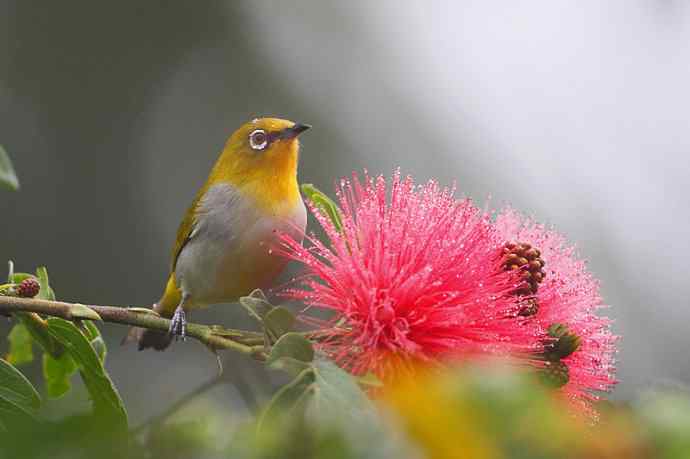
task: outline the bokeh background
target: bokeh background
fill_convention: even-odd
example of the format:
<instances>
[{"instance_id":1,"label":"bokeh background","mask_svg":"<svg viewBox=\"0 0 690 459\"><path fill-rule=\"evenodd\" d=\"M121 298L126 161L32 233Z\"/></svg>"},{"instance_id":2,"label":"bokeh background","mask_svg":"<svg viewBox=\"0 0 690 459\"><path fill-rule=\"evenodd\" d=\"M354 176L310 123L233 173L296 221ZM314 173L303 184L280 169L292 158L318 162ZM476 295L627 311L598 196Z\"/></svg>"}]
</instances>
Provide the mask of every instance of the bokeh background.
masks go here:
<instances>
[{"instance_id":1,"label":"bokeh background","mask_svg":"<svg viewBox=\"0 0 690 459\"><path fill-rule=\"evenodd\" d=\"M617 399L628 399L647 387L690 384L690 268L690 120L690 3L680 0L636 0L547 2L307 1L68 1L2 0L0 8L0 141L12 156L22 184L21 193L0 195L0 259L13 259L21 271L47 264L59 298L97 304L149 305L160 296L177 224L228 136L241 123L258 115L275 115L315 125L304 137L300 179L331 191L334 179L360 169L389 174L396 166L422 181L432 177L447 185L455 181L464 195L497 208L507 202L566 233L600 280L620 341ZM108 366L136 423L160 411L216 372L216 359L196 342L175 345L172 351L160 354L116 346L124 329L105 326L110 348ZM264 374L241 358L229 357L225 369L243 377L239 384L267 387ZM235 308L218 308L196 314L194 320L248 327L249 321ZM215 390L206 403L245 403L235 387ZM87 404L85 393L77 391L69 396Z\"/></svg>"}]
</instances>

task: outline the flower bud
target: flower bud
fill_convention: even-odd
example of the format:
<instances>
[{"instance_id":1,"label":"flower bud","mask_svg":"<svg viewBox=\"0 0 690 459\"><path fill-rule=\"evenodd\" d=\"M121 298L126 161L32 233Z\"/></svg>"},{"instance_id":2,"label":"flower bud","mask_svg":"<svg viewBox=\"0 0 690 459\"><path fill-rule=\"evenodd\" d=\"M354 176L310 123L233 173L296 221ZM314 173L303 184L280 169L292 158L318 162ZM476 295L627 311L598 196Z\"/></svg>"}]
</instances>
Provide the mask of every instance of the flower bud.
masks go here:
<instances>
[{"instance_id":1,"label":"flower bud","mask_svg":"<svg viewBox=\"0 0 690 459\"><path fill-rule=\"evenodd\" d=\"M532 295L537 293L538 287L546 275L543 269L545 265L544 259L540 258L541 254L539 250L524 242L505 242L503 249L504 261L503 266L506 271L522 269L521 277L524 283L514 292L519 295Z\"/></svg>"},{"instance_id":2,"label":"flower bud","mask_svg":"<svg viewBox=\"0 0 690 459\"><path fill-rule=\"evenodd\" d=\"M579 349L581 342L580 337L569 330L567 326L563 324L557 323L551 325L548 330L549 337L544 344L544 357L550 361L557 361L567 357Z\"/></svg>"},{"instance_id":3,"label":"flower bud","mask_svg":"<svg viewBox=\"0 0 690 459\"><path fill-rule=\"evenodd\" d=\"M569 382L569 370L567 365L561 361L547 361L542 369L540 369L538 373L540 381L548 387L556 389L561 388Z\"/></svg>"},{"instance_id":4,"label":"flower bud","mask_svg":"<svg viewBox=\"0 0 690 459\"><path fill-rule=\"evenodd\" d=\"M17 296L27 298L33 298L39 293L40 289L40 285L38 281L34 278L28 277L30 278L25 279L18 285L16 290Z\"/></svg>"}]
</instances>

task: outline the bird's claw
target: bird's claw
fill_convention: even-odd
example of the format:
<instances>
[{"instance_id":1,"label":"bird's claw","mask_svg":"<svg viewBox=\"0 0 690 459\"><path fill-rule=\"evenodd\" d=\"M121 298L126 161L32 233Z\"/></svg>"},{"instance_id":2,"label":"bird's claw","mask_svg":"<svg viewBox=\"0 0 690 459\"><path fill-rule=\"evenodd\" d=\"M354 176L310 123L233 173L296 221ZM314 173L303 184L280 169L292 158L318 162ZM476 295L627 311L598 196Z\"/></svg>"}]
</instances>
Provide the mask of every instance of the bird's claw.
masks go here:
<instances>
[{"instance_id":1,"label":"bird's claw","mask_svg":"<svg viewBox=\"0 0 690 459\"><path fill-rule=\"evenodd\" d=\"M184 310L182 307L178 307L175 312L172 318L169 330L169 334L175 337L176 340L186 341L186 328L187 324Z\"/></svg>"}]
</instances>

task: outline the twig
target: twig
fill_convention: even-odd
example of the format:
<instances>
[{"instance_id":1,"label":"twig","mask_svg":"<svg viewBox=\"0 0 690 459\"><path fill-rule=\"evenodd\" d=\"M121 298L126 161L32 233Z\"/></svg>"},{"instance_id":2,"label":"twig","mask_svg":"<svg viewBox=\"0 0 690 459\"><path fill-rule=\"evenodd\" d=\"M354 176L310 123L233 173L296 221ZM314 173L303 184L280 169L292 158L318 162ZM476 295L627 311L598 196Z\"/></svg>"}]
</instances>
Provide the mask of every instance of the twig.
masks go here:
<instances>
[{"instance_id":1,"label":"twig","mask_svg":"<svg viewBox=\"0 0 690 459\"><path fill-rule=\"evenodd\" d=\"M155 330L168 331L170 324L170 320L159 316L142 308L132 308L108 306L87 305L55 301L4 296L0 296L0 313L5 314L20 312L32 312L61 318L72 321L77 320L100 320L104 322L122 324ZM258 360L266 360L264 346L253 344L260 343L261 333L239 330L227 329L220 327L189 323L186 330L188 336L199 341L212 349L227 349L242 353Z\"/></svg>"}]
</instances>

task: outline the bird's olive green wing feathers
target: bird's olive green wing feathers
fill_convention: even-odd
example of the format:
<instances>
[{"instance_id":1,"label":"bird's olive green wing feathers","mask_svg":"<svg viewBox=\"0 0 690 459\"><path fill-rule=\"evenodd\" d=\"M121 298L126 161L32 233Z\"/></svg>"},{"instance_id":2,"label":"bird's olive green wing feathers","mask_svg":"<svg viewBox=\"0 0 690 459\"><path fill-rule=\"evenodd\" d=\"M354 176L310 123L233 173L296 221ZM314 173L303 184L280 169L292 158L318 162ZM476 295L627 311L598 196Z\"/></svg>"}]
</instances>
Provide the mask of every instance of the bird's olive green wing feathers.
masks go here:
<instances>
[{"instance_id":1,"label":"bird's olive green wing feathers","mask_svg":"<svg viewBox=\"0 0 690 459\"><path fill-rule=\"evenodd\" d=\"M178 229L175 243L173 248L171 268L171 272L175 272L176 265L180 254L185 246L191 239L191 235L193 231L195 221L194 214L194 210L196 209L197 201L196 199L187 211Z\"/></svg>"},{"instance_id":2,"label":"bird's olive green wing feathers","mask_svg":"<svg viewBox=\"0 0 690 459\"><path fill-rule=\"evenodd\" d=\"M186 245L192 238L196 223L196 218L198 206L208 187L208 185L204 185L198 192L195 198L190 206L187 210L183 219L178 229L175 243L173 249L171 267L171 273L175 272L177 261L180 254Z\"/></svg>"}]
</instances>

